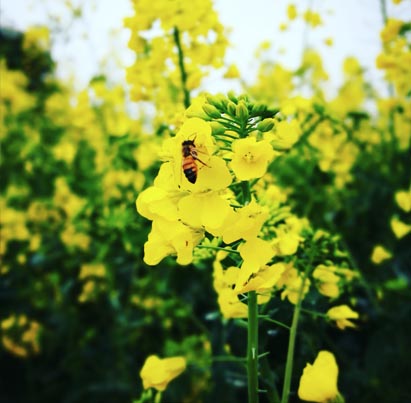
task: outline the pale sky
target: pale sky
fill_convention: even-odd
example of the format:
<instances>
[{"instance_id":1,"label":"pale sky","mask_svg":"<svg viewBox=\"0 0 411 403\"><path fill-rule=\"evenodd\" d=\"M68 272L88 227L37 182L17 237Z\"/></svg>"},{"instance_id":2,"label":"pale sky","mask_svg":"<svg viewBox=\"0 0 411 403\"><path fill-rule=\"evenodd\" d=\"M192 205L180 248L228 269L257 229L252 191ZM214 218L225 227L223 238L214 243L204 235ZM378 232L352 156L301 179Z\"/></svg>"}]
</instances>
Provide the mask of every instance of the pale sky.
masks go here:
<instances>
[{"instance_id":1,"label":"pale sky","mask_svg":"<svg viewBox=\"0 0 411 403\"><path fill-rule=\"evenodd\" d=\"M249 82L254 80L258 66L254 54L261 41L269 40L273 42L273 48L269 57L290 68L295 68L300 60L304 41L322 54L325 67L330 76L328 87L332 93L340 82L342 60L348 56L356 56L367 69L369 79L375 83L381 81L381 74L375 67L375 57L380 52L379 33L383 25L379 0L298 0L294 1L278 0L215 0L214 4L224 26L231 29L230 40L232 47L227 54L227 63L236 63L244 79ZM72 0L71 3L82 4L84 18L73 21L62 0L1 0L1 24L23 30L31 25L48 24L51 15L54 26L62 28L66 35L59 35L53 46L53 56L58 61L57 70L59 77L66 79L74 76L75 85L79 89L87 85L88 80L100 71L99 62L105 60L105 71L112 80L122 82L125 76L124 66L131 64L133 60L133 54L127 47L129 31L122 28L123 18L132 15L132 8L129 0ZM304 27L302 23L294 22L289 30L280 33L279 24L287 21L286 8L292 1L300 12L304 11L309 5L323 17L324 25L319 28L309 30L308 36L304 34ZM405 0L399 5L393 5L391 0L387 0L388 15L411 21L411 0ZM203 89L210 92L226 91L230 89L239 90L238 83L223 83L212 77L203 84ZM324 39L329 37L333 39L334 45L328 48L324 43Z\"/></svg>"}]
</instances>

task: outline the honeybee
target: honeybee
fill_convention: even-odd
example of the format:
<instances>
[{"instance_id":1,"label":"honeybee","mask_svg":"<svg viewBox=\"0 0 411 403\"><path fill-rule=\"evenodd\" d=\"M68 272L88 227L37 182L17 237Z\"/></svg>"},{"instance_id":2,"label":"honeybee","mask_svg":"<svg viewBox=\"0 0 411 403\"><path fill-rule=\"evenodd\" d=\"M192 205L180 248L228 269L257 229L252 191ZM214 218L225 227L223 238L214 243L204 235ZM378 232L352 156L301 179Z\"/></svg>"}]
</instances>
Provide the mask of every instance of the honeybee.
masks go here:
<instances>
[{"instance_id":1,"label":"honeybee","mask_svg":"<svg viewBox=\"0 0 411 403\"><path fill-rule=\"evenodd\" d=\"M198 158L198 151L194 142L194 140L186 140L182 142L182 157L183 155L182 164L182 168L185 175L188 181L193 184L195 183L197 179L198 167L196 161L198 161L205 166L209 166Z\"/></svg>"}]
</instances>

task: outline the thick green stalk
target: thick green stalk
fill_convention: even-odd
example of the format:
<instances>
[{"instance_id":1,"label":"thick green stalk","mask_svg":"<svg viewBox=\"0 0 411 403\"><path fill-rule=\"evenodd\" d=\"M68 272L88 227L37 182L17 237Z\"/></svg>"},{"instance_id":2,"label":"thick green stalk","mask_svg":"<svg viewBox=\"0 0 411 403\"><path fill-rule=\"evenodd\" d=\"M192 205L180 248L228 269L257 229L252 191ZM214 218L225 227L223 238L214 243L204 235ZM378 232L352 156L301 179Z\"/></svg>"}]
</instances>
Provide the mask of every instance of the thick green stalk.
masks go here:
<instances>
[{"instance_id":1,"label":"thick green stalk","mask_svg":"<svg viewBox=\"0 0 411 403\"><path fill-rule=\"evenodd\" d=\"M257 295L255 291L248 292L248 332L247 355L247 364L248 386L248 403L258 403L258 332L258 312Z\"/></svg>"},{"instance_id":2,"label":"thick green stalk","mask_svg":"<svg viewBox=\"0 0 411 403\"><path fill-rule=\"evenodd\" d=\"M175 27L173 32L174 36L174 40L177 47L178 55L178 60L181 78L182 88L184 96L184 104L185 108L189 107L191 103L189 90L187 88L187 73L185 69L184 62L184 57L180 39L180 35L179 31L177 27Z\"/></svg>"},{"instance_id":3,"label":"thick green stalk","mask_svg":"<svg viewBox=\"0 0 411 403\"><path fill-rule=\"evenodd\" d=\"M305 273L299 290L297 302L295 306L292 320L292 324L290 329L289 340L287 355L286 365L282 396L281 403L288 403L291 381L293 365L295 342L297 333L297 329L300 315L304 289L307 276Z\"/></svg>"},{"instance_id":4,"label":"thick green stalk","mask_svg":"<svg viewBox=\"0 0 411 403\"><path fill-rule=\"evenodd\" d=\"M247 324L248 326L247 349L247 365L248 387L248 403L258 403L259 398L258 395L258 312L257 295L255 291L250 291L248 294L248 320ZM251 194L250 183L246 181L241 182L242 194L242 199L243 205L249 204L251 200Z\"/></svg>"}]
</instances>

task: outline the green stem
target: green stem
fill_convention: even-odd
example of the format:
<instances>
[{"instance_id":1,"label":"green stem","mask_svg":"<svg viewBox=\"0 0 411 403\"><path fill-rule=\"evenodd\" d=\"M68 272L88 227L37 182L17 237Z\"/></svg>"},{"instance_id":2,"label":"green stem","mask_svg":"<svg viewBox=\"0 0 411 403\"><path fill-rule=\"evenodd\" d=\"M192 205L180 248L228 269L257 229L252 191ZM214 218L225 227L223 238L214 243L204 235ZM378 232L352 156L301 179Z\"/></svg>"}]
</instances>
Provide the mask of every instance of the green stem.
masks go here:
<instances>
[{"instance_id":1,"label":"green stem","mask_svg":"<svg viewBox=\"0 0 411 403\"><path fill-rule=\"evenodd\" d=\"M244 206L250 203L251 199L251 193L250 186L249 182L245 181L243 181L242 183L241 181L241 186L243 197L243 204Z\"/></svg>"},{"instance_id":2,"label":"green stem","mask_svg":"<svg viewBox=\"0 0 411 403\"><path fill-rule=\"evenodd\" d=\"M248 292L248 333L247 356L248 391L248 403L258 403L258 312L257 295L255 291Z\"/></svg>"},{"instance_id":3,"label":"green stem","mask_svg":"<svg viewBox=\"0 0 411 403\"><path fill-rule=\"evenodd\" d=\"M175 44L176 44L178 53L178 60L181 78L182 88L184 96L184 103L185 109L189 107L191 103L189 90L187 88L187 75L184 64L184 57L180 39L180 35L179 31L177 27L174 27L174 32L173 32Z\"/></svg>"},{"instance_id":4,"label":"green stem","mask_svg":"<svg viewBox=\"0 0 411 403\"><path fill-rule=\"evenodd\" d=\"M221 247L212 246L204 245L197 245L197 248L208 249L217 250L226 251L224 252L239 254L239 251L233 249Z\"/></svg>"},{"instance_id":5,"label":"green stem","mask_svg":"<svg viewBox=\"0 0 411 403\"><path fill-rule=\"evenodd\" d=\"M295 306L292 320L292 324L290 330L288 347L286 364L285 373L281 403L288 403L291 381L292 374L294 353L295 343L297 333L297 329L300 315L304 289L307 276L307 274L305 273L299 290L297 302Z\"/></svg>"}]
</instances>

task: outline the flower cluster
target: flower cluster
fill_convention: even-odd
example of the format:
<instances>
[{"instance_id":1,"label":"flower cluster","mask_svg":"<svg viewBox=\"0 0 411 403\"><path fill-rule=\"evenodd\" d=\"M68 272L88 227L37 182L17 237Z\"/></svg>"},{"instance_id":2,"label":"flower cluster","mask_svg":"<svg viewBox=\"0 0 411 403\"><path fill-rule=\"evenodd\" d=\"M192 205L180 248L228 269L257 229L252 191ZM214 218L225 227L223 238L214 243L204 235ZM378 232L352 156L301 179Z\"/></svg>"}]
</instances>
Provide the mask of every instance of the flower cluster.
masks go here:
<instances>
[{"instance_id":1,"label":"flower cluster","mask_svg":"<svg viewBox=\"0 0 411 403\"><path fill-rule=\"evenodd\" d=\"M215 68L222 67L224 54L228 44L223 27L219 21L210 0L198 0L189 2L177 1L172 2L164 0L154 2L147 0L142 1L133 1L135 16L126 19L125 24L131 31L129 46L136 54L136 61L127 71L128 80L131 85L131 97L137 101L148 101L153 102L157 110L156 120L169 122L175 120L175 113L183 113L183 106L187 103L190 91L199 87L202 80L207 74L211 67Z\"/></svg>"}]
</instances>

